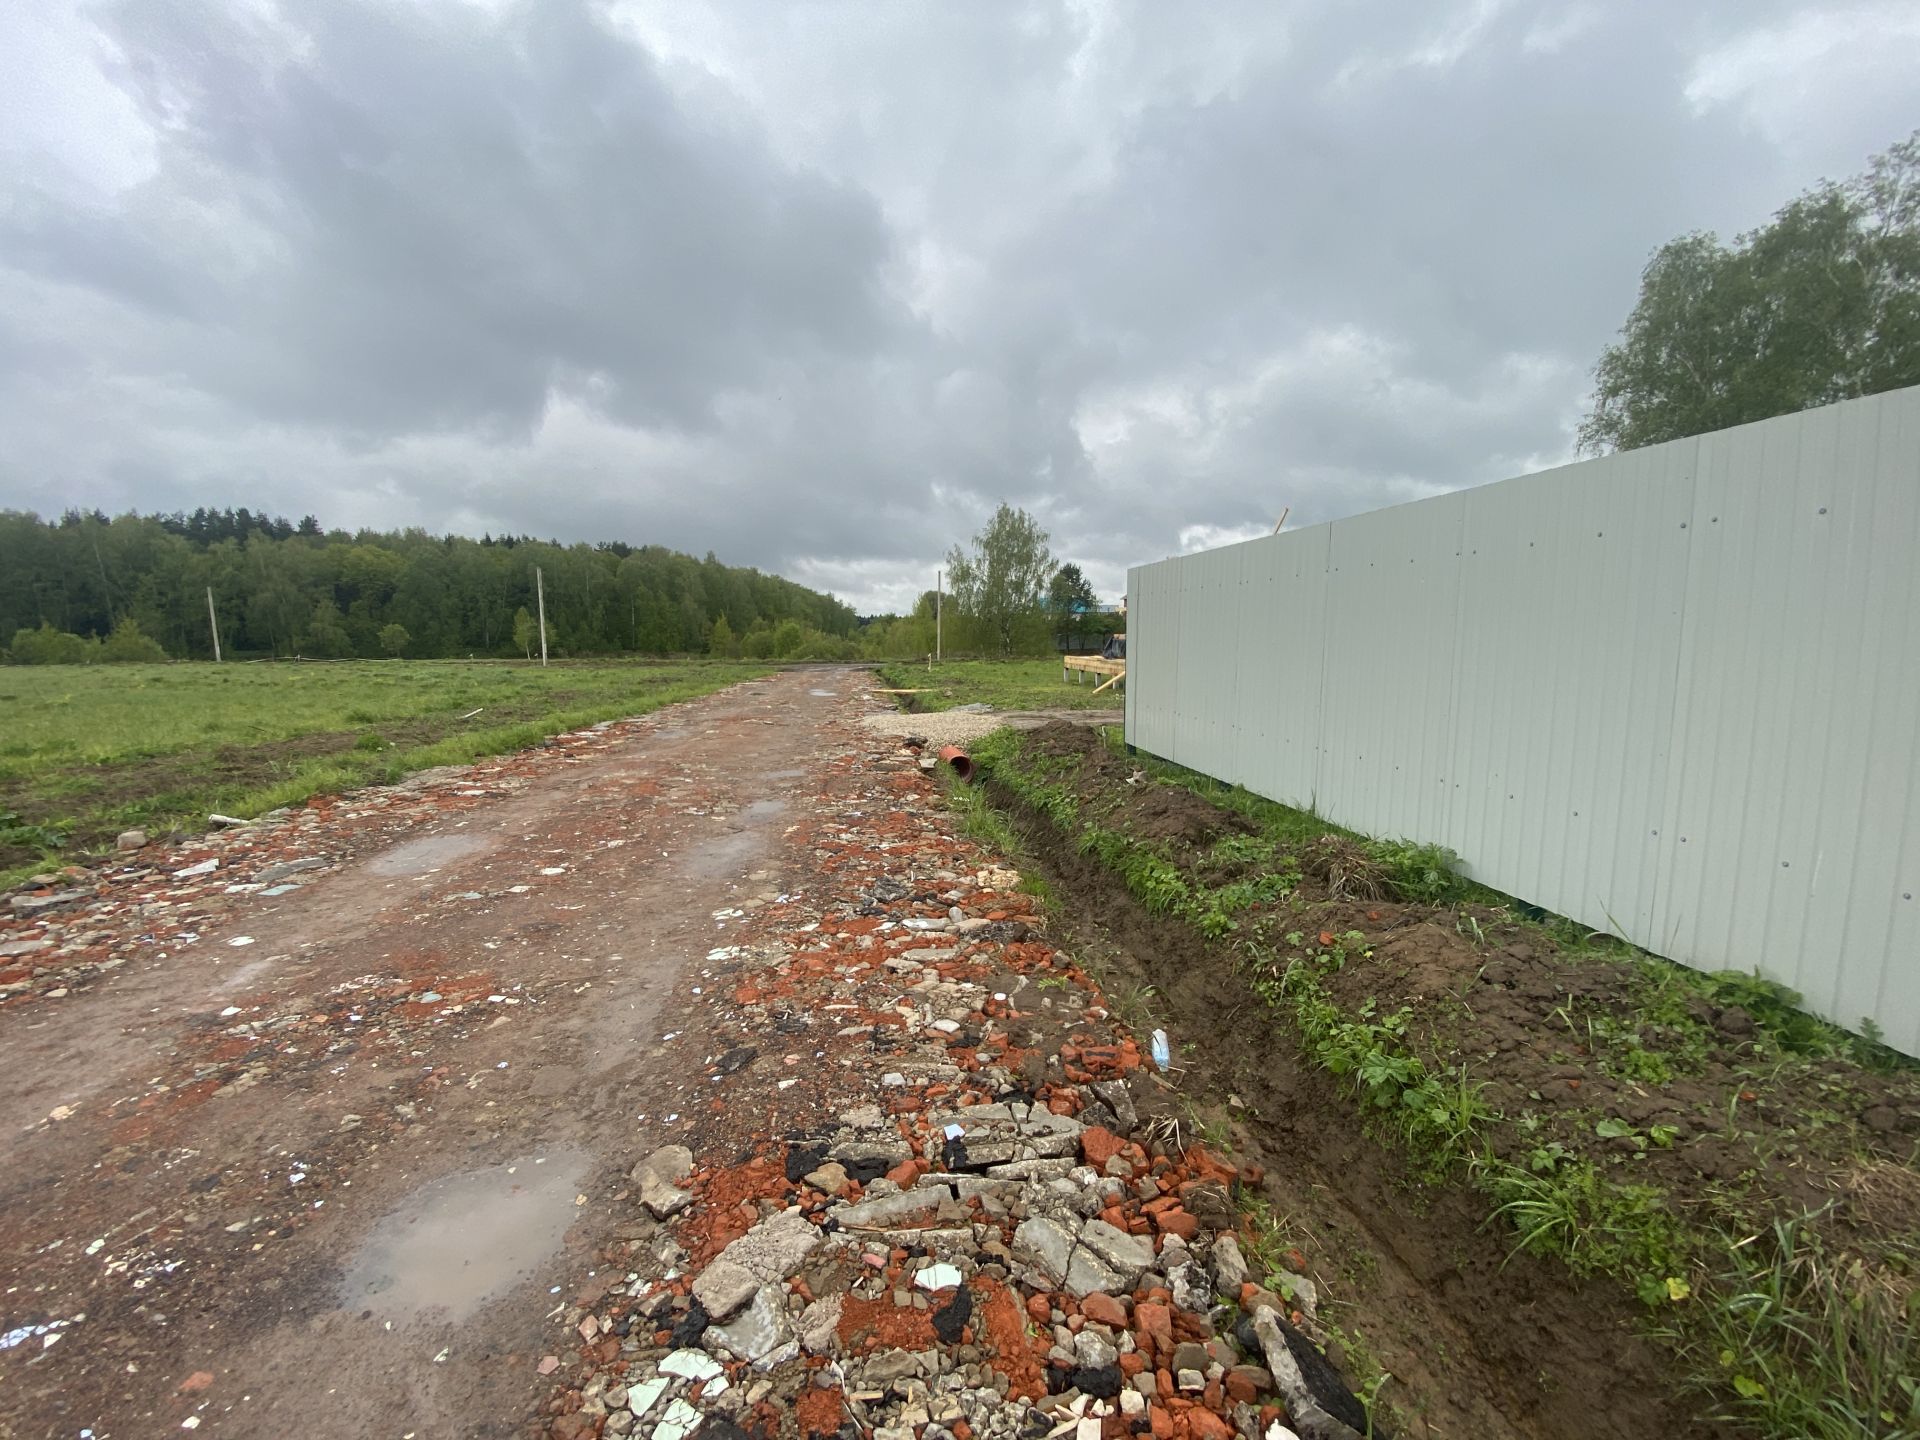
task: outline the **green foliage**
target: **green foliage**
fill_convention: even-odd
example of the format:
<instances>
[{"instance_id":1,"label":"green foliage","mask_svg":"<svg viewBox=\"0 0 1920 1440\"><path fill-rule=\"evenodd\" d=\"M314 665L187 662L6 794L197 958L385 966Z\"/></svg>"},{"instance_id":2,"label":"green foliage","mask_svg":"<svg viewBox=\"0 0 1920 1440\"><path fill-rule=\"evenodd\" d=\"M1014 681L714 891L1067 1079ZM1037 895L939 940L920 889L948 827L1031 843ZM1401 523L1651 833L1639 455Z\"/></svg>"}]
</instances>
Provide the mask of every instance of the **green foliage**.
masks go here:
<instances>
[{"instance_id":1,"label":"green foliage","mask_svg":"<svg viewBox=\"0 0 1920 1440\"><path fill-rule=\"evenodd\" d=\"M411 636L404 626L397 623L390 623L382 627L379 633L380 648L388 655L397 658L405 654L411 642Z\"/></svg>"},{"instance_id":2,"label":"green foliage","mask_svg":"<svg viewBox=\"0 0 1920 1440\"><path fill-rule=\"evenodd\" d=\"M1121 702L1116 689L1094 695L1094 685L1065 683L1058 659L1036 658L1032 659L947 661L937 665L906 663L881 664L879 672L886 686L923 691L914 697L920 709L935 711L972 703L987 703L998 709L1065 709L1118 707Z\"/></svg>"},{"instance_id":3,"label":"green foliage","mask_svg":"<svg viewBox=\"0 0 1920 1440\"><path fill-rule=\"evenodd\" d=\"M242 510L156 517L69 512L55 519L0 509L0 637L42 626L88 640L107 637L116 621L129 616L171 656L212 658L207 593L211 589L226 658L381 656L380 631L391 623L409 631L409 654L421 657L528 656L539 648L533 616L536 568L544 572L549 650L556 656L619 653L692 654L705 652L712 623L724 617L735 636L791 618L809 632L846 642L858 625L849 606L781 578L655 547L617 543L561 545L516 536L479 540L405 532L325 532ZM48 663L38 640L29 644L19 663ZM56 661L90 658L69 645Z\"/></svg>"},{"instance_id":4,"label":"green foliage","mask_svg":"<svg viewBox=\"0 0 1920 1440\"><path fill-rule=\"evenodd\" d=\"M1640 295L1618 341L1598 361L1593 408L1578 432L1582 448L1595 452L1629 449L1920 382L1920 131L1872 160L1867 173L1841 184L1826 182L1789 203L1766 225L1724 246L1711 234L1684 235L1659 248L1643 272Z\"/></svg>"},{"instance_id":5,"label":"green foliage","mask_svg":"<svg viewBox=\"0 0 1920 1440\"><path fill-rule=\"evenodd\" d=\"M352 655L352 643L339 610L331 595L324 595L315 603L313 616L309 624L304 652L316 658L331 659L346 658Z\"/></svg>"},{"instance_id":6,"label":"green foliage","mask_svg":"<svg viewBox=\"0 0 1920 1440\"><path fill-rule=\"evenodd\" d=\"M6 671L6 725L0 728L0 788L11 816L0 820L0 846L16 852L0 861L0 885L8 867L26 864L17 852L108 843L121 829L201 825L210 810L245 816L318 793L531 745L548 735L611 718L635 715L766 672L764 667L703 662L597 664L558 663L547 669L492 663L402 661L313 665L143 665ZM398 748L383 737L405 734Z\"/></svg>"},{"instance_id":7,"label":"green foliage","mask_svg":"<svg viewBox=\"0 0 1920 1440\"><path fill-rule=\"evenodd\" d=\"M100 646L99 659L111 663L164 663L168 657L159 643L145 634L135 618L127 616L119 620L108 637Z\"/></svg>"},{"instance_id":8,"label":"green foliage","mask_svg":"<svg viewBox=\"0 0 1920 1440\"><path fill-rule=\"evenodd\" d=\"M738 650L738 644L726 617L722 615L715 620L709 635L708 652L714 656L723 658L735 655Z\"/></svg>"},{"instance_id":9,"label":"green foliage","mask_svg":"<svg viewBox=\"0 0 1920 1440\"><path fill-rule=\"evenodd\" d=\"M1048 643L1043 603L1053 566L1046 533L1029 514L1002 503L984 529L973 537L970 552L956 545L948 556L948 585L957 615L982 629L1000 655L1045 648Z\"/></svg>"},{"instance_id":10,"label":"green foliage","mask_svg":"<svg viewBox=\"0 0 1920 1440\"><path fill-rule=\"evenodd\" d=\"M1688 1266L1689 1245L1664 1191L1647 1185L1621 1184L1609 1179L1589 1160L1571 1160L1541 1172L1497 1163L1489 1166L1486 1181L1500 1203L1495 1212L1519 1232L1519 1247L1537 1254L1557 1256L1579 1274L1613 1273L1652 1283L1641 1298L1663 1296L1667 1277L1681 1274Z\"/></svg>"},{"instance_id":11,"label":"green foliage","mask_svg":"<svg viewBox=\"0 0 1920 1440\"><path fill-rule=\"evenodd\" d=\"M1719 1419L1754 1427L1766 1435L1815 1440L1909 1440L1920 1433L1920 1298L1910 1275L1855 1255L1833 1253L1806 1217L1776 1220L1767 1233L1724 1242L1710 1280L1717 1303L1702 1307L1688 1326L1671 1325L1666 1336L1690 1354L1700 1375L1713 1378L1723 1403Z\"/></svg>"},{"instance_id":12,"label":"green foliage","mask_svg":"<svg viewBox=\"0 0 1920 1440\"><path fill-rule=\"evenodd\" d=\"M1455 870L1459 857L1447 847L1401 840L1369 840L1362 843L1368 855L1383 867L1388 884L1399 899L1416 903L1445 904L1463 897L1466 887Z\"/></svg>"},{"instance_id":13,"label":"green foliage","mask_svg":"<svg viewBox=\"0 0 1920 1440\"><path fill-rule=\"evenodd\" d=\"M1845 1037L1834 1027L1805 1012L1803 997L1789 987L1756 974L1722 970L1711 975L1713 997L1723 1006L1737 1005L1745 1009L1778 1047L1799 1054L1826 1054L1845 1045Z\"/></svg>"},{"instance_id":14,"label":"green foliage","mask_svg":"<svg viewBox=\"0 0 1920 1440\"><path fill-rule=\"evenodd\" d=\"M1002 855L1011 855L1019 849L1018 839L1004 816L992 806L981 788L959 781L946 766L941 768L948 804L959 814L965 831L982 845Z\"/></svg>"},{"instance_id":15,"label":"green foliage","mask_svg":"<svg viewBox=\"0 0 1920 1440\"><path fill-rule=\"evenodd\" d=\"M1047 608L1058 618L1091 611L1097 602L1092 588L1077 564L1067 563L1057 568L1048 584L1047 593Z\"/></svg>"},{"instance_id":16,"label":"green foliage","mask_svg":"<svg viewBox=\"0 0 1920 1440\"><path fill-rule=\"evenodd\" d=\"M36 629L20 629L15 634L7 655L11 663L26 665L80 664L95 658L97 644L72 633L58 631L49 623L44 622Z\"/></svg>"},{"instance_id":17,"label":"green foliage","mask_svg":"<svg viewBox=\"0 0 1920 1440\"><path fill-rule=\"evenodd\" d=\"M30 850L47 851L59 849L67 843L67 827L29 822L14 812L0 810L0 846L12 846Z\"/></svg>"}]
</instances>

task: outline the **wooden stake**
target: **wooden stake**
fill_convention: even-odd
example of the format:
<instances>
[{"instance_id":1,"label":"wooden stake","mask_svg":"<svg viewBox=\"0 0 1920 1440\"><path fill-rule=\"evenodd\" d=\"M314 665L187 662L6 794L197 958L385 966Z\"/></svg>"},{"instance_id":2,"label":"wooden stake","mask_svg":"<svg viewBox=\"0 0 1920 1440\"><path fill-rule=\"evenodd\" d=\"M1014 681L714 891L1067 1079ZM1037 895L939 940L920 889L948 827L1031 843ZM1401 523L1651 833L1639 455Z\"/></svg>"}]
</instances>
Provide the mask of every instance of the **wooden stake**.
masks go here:
<instances>
[{"instance_id":1,"label":"wooden stake","mask_svg":"<svg viewBox=\"0 0 1920 1440\"><path fill-rule=\"evenodd\" d=\"M536 570L537 602L539 613L540 642L543 668L548 664L547 638L545 628L543 574L537 565Z\"/></svg>"},{"instance_id":2,"label":"wooden stake","mask_svg":"<svg viewBox=\"0 0 1920 1440\"><path fill-rule=\"evenodd\" d=\"M217 624L217 619L211 587L206 588L206 594L212 637L215 663L220 663L222 658L220 642Z\"/></svg>"}]
</instances>

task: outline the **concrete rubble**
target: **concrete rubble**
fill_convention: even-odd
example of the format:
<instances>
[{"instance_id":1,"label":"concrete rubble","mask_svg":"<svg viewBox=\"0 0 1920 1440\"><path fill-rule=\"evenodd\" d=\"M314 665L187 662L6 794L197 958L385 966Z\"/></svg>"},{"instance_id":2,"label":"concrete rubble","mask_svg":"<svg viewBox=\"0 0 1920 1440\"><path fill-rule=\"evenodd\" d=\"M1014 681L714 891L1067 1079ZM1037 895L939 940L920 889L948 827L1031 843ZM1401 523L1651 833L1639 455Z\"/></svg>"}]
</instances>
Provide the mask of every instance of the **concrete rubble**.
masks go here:
<instances>
[{"instance_id":1,"label":"concrete rubble","mask_svg":"<svg viewBox=\"0 0 1920 1440\"><path fill-rule=\"evenodd\" d=\"M759 912L718 914L724 935L700 981L729 1038L783 1064L728 1069L722 1049L707 1057L712 1122L682 1121L693 1142L641 1153L615 1203L622 1211L592 1302L556 1313L558 1366L542 1429L552 1437L860 1436L880 1440L1127 1436L1341 1440L1365 1431L1366 1416L1317 1347L1316 1290L1303 1274L1277 1270L1267 1290L1236 1233L1238 1191L1261 1177L1173 1137L1170 1090L1111 1014L1093 981L1043 939L1044 922L1012 873L961 840L912 750L863 737L835 765L808 827L829 883ZM816 1120L779 1135L739 1128L729 1118L778 1104L804 1083L817 1095Z\"/></svg>"}]
</instances>

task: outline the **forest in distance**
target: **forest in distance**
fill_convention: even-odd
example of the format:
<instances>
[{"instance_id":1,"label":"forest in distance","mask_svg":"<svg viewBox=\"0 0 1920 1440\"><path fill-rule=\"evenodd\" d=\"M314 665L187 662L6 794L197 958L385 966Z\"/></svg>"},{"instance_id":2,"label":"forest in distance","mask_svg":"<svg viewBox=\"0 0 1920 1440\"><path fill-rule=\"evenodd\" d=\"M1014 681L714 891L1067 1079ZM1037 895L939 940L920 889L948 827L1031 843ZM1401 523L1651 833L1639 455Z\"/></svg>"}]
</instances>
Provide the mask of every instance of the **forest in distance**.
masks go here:
<instances>
[{"instance_id":1,"label":"forest in distance","mask_svg":"<svg viewBox=\"0 0 1920 1440\"><path fill-rule=\"evenodd\" d=\"M310 516L296 523L243 509L121 517L71 510L53 521L19 511L0 511L0 638L16 661L212 659L209 590L224 654L234 657L521 657L538 653L536 568L543 577L549 651L564 655L716 653L754 658L852 658L859 621L849 605L786 579L653 545L557 543L526 538L437 536L415 529L388 532L325 530Z\"/></svg>"},{"instance_id":2,"label":"forest in distance","mask_svg":"<svg viewBox=\"0 0 1920 1440\"><path fill-rule=\"evenodd\" d=\"M1032 516L1003 504L980 533L948 555L949 590L942 605L929 589L908 614L861 617L840 600L778 576L652 545L561 543L514 536L436 536L420 530L346 532L241 509L114 517L71 509L51 522L31 513L0 510L0 643L0 656L17 665L212 659L216 618L223 657L246 658L532 658L542 651L537 616L544 587L547 653L569 658L629 655L832 661L975 655L1010 657L1098 647L1125 620L1101 607L1078 565L1057 563Z\"/></svg>"}]
</instances>

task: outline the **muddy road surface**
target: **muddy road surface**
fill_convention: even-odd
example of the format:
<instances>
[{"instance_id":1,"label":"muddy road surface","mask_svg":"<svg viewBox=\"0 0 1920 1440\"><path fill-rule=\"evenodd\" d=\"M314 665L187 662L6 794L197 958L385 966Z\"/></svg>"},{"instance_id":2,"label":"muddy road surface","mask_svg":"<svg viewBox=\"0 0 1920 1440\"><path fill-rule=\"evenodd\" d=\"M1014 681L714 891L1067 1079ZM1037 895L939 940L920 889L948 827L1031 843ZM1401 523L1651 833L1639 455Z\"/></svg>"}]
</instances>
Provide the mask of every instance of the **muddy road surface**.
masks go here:
<instances>
[{"instance_id":1,"label":"muddy road surface","mask_svg":"<svg viewBox=\"0 0 1920 1440\"><path fill-rule=\"evenodd\" d=\"M785 833L808 800L824 722L866 687L865 673L810 671L747 685L408 790L395 804L340 808L277 849L239 841L214 879L252 874L274 881L182 891L193 854L142 858L147 873L98 887L101 931L79 937L125 957L82 979L14 997L0 1021L0 1435L117 1437L190 1429L239 1435L466 1436L521 1434L547 1388L534 1372L560 1288L587 1269L567 1245L594 1182L625 1166L693 1088L662 1048L674 1025L662 1002L715 941L715 910L756 908L780 897Z\"/></svg>"},{"instance_id":2,"label":"muddy road surface","mask_svg":"<svg viewBox=\"0 0 1920 1440\"><path fill-rule=\"evenodd\" d=\"M1236 1031L1173 936L1125 929L1126 905L1092 878L1054 867L1055 898L972 831L861 669L793 671L521 752L312 803L237 830L139 849L5 897L0 937L0 1439L161 1436L752 1440L1024 1440L1035 1435L1172 1440L1357 1440L1359 1434L1557 1440L1685 1433L1639 1371L1612 1363L1630 1342L1570 1299L1572 1322L1542 1326L1528 1287L1548 1284L1478 1225L1359 1178L1368 1150L1324 1151L1313 1136L1352 1128L1344 1100ZM1215 1077L1300 1127L1269 1138L1222 1120L1201 1048L1248 1055L1247 1069ZM1177 1064L1151 1064L1143 980L1167 993Z\"/></svg>"}]
</instances>

